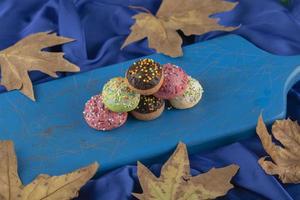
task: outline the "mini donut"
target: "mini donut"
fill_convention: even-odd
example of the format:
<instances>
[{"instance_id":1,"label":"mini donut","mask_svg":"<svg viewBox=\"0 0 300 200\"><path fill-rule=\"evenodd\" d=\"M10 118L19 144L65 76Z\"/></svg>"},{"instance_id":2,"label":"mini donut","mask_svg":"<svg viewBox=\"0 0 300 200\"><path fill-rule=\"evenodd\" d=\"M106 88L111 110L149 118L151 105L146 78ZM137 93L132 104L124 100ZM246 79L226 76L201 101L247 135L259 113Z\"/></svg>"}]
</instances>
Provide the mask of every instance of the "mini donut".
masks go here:
<instances>
[{"instance_id":1,"label":"mini donut","mask_svg":"<svg viewBox=\"0 0 300 200\"><path fill-rule=\"evenodd\" d=\"M182 95L169 100L172 106L178 109L185 109L190 108L194 106L199 102L201 98L203 93L203 89L200 83L195 79L189 76L188 79L188 86L184 93Z\"/></svg>"},{"instance_id":2,"label":"mini donut","mask_svg":"<svg viewBox=\"0 0 300 200\"><path fill-rule=\"evenodd\" d=\"M128 112L135 109L139 103L140 99L140 94L137 93L130 89L126 83L125 79L121 77L115 77L117 78L113 78L108 82L104 85L102 93L103 98L103 102L108 109L115 112Z\"/></svg>"},{"instance_id":3,"label":"mini donut","mask_svg":"<svg viewBox=\"0 0 300 200\"><path fill-rule=\"evenodd\" d=\"M163 72L162 68L160 64L151 59L142 59L138 61L133 63L129 68L126 73L126 79L129 87L136 92L143 95L149 95L153 94L159 90L163 82Z\"/></svg>"},{"instance_id":4,"label":"mini donut","mask_svg":"<svg viewBox=\"0 0 300 200\"><path fill-rule=\"evenodd\" d=\"M140 120L146 121L155 119L159 117L162 113L164 109L165 105L165 103L163 99L160 99L152 95L148 96L141 95L140 101L138 107L130 113L136 118Z\"/></svg>"},{"instance_id":5,"label":"mini donut","mask_svg":"<svg viewBox=\"0 0 300 200\"><path fill-rule=\"evenodd\" d=\"M164 81L161 87L158 92L154 94L156 97L164 99L171 99L176 97L177 96L181 96L184 92L187 87L188 83L188 78L187 74L183 71L183 69L175 65L168 63L163 66Z\"/></svg>"},{"instance_id":6,"label":"mini donut","mask_svg":"<svg viewBox=\"0 0 300 200\"><path fill-rule=\"evenodd\" d=\"M126 122L128 114L125 112L121 113L113 112L106 108L102 101L103 101L103 99L101 95L96 95L92 97L91 98L91 99L86 102L85 107L83 113L84 118L89 126L94 129L99 130L105 131L110 130L117 128L121 126Z\"/></svg>"}]
</instances>

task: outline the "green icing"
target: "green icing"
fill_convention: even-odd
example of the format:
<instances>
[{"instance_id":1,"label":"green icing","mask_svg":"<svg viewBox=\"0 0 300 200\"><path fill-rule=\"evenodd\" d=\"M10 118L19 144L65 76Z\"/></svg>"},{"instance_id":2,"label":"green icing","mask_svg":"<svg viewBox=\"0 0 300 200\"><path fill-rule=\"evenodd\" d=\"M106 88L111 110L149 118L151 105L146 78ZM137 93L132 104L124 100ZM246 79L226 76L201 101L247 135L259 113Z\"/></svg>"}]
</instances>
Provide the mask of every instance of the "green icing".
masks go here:
<instances>
[{"instance_id":1,"label":"green icing","mask_svg":"<svg viewBox=\"0 0 300 200\"><path fill-rule=\"evenodd\" d=\"M128 87L124 78L120 77L115 77L117 78L113 78L108 82L104 85L102 93L103 98L103 102L108 109L115 112L128 112L135 109L138 106L140 98L140 94L135 93L135 92Z\"/></svg>"}]
</instances>

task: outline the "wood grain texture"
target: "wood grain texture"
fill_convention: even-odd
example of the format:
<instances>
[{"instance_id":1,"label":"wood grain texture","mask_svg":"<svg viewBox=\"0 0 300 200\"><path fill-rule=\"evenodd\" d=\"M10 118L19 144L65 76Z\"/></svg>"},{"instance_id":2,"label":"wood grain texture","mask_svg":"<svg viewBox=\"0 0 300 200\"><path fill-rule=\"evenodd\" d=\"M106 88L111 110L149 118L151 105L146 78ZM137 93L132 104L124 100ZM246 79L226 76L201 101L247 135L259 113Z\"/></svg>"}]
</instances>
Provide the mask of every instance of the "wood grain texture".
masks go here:
<instances>
[{"instance_id":1,"label":"wood grain texture","mask_svg":"<svg viewBox=\"0 0 300 200\"><path fill-rule=\"evenodd\" d=\"M161 63L171 62L183 67L190 75L199 80L205 91L201 102L194 108L187 110L166 110L160 118L150 122L144 122L129 118L128 122L120 128L110 132L98 132L89 128L82 116L84 104L91 96L99 93L106 81L113 77L123 75L132 61L126 62L38 85L36 87L37 103L32 102L18 92L9 92L0 95L0 139L10 139L14 141L18 156L19 173L25 184L32 180L35 176L42 172L52 175L62 174L96 161L101 163L101 173L126 164L135 164L137 159L145 163L151 158L156 157L162 162L161 157L171 152L179 141L186 143L191 153L201 150L223 145L254 134L258 115L263 111L264 119L268 123L285 116L286 104L286 94L291 85L299 78L300 70L297 66L300 62L300 56L282 57L269 54L257 48L242 38L231 35L199 44L195 44L184 48L184 57L173 59L156 53L150 57Z\"/></svg>"}]
</instances>

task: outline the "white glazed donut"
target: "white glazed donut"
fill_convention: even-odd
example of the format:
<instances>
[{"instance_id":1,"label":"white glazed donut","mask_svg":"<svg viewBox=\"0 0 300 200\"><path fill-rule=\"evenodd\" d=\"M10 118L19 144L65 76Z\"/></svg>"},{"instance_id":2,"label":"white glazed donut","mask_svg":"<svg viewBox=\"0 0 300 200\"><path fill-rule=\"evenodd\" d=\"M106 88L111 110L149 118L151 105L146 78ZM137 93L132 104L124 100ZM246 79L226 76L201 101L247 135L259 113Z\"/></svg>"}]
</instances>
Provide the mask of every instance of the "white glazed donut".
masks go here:
<instances>
[{"instance_id":1,"label":"white glazed donut","mask_svg":"<svg viewBox=\"0 0 300 200\"><path fill-rule=\"evenodd\" d=\"M188 86L183 95L176 97L170 100L171 105L175 108L180 109L185 109L190 108L194 106L199 102L202 97L203 89L199 81L189 76L188 79Z\"/></svg>"}]
</instances>

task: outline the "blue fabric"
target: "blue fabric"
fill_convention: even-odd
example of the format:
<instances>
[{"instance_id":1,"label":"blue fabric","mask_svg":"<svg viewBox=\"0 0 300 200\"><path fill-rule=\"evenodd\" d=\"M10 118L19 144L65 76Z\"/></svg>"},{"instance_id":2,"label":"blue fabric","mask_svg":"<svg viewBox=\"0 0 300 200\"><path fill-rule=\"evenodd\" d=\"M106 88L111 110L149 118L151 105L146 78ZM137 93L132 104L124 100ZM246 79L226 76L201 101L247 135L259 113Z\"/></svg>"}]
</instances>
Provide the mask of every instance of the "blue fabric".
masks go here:
<instances>
[{"instance_id":1,"label":"blue fabric","mask_svg":"<svg viewBox=\"0 0 300 200\"><path fill-rule=\"evenodd\" d=\"M219 199L244 200L257 200L268 199L285 200L300 199L300 185L282 185L277 179L272 176L267 176L257 163L258 159L263 156L266 155L261 146L257 138L256 137L249 140L223 147L211 152L204 152L190 157L192 171L192 175L196 175L207 171L213 167L222 167L234 163L239 165L240 169L237 175L232 179L236 189L231 190L225 197ZM138 180L136 174L136 166L126 166L103 176L97 180L90 181L87 185L82 188L79 199L86 200L109 200L119 200L134 199L131 194L131 192L142 192L138 185ZM155 173L158 177L161 165L156 164L150 167L151 171Z\"/></svg>"},{"instance_id":2,"label":"blue fabric","mask_svg":"<svg viewBox=\"0 0 300 200\"><path fill-rule=\"evenodd\" d=\"M63 49L68 59L80 66L81 70L85 71L153 53L154 51L148 48L146 40L135 43L121 51L120 47L129 32L129 28L134 21L130 17L138 12L128 8L128 5L143 6L155 13L162 0L27 0L1 0L0 5L0 49L4 49L27 35L35 32L52 30L57 32L61 35L71 37L78 41L64 45ZM300 0L291 1L286 7L278 0L240 0L240 4L234 11L216 15L221 18L221 23L227 25L243 25L233 33L240 35L253 43L260 48L275 54L288 55L300 54ZM239 164L241 168L238 174L233 181L237 188L231 191L224 199L300 199L300 185L283 185L274 177L265 175L257 163L257 158L265 154L256 136L250 140L230 145L211 152L205 152L191 157L191 166L194 174L206 171L213 166L223 166L233 163ZM136 177L136 166L125 166L87 184L80 193L79 199L106 199L113 200L132 199L131 193L140 191ZM288 110L289 116L300 121L300 82L291 89L288 95ZM184 37L184 44L210 39L225 34L224 32L212 32L201 36L193 37ZM31 77L35 84L49 80L49 77L39 72L31 72ZM150 168L157 174L161 165L154 165ZM6 91L1 86L0 92ZM62 72L60 76L66 76Z\"/></svg>"}]
</instances>

